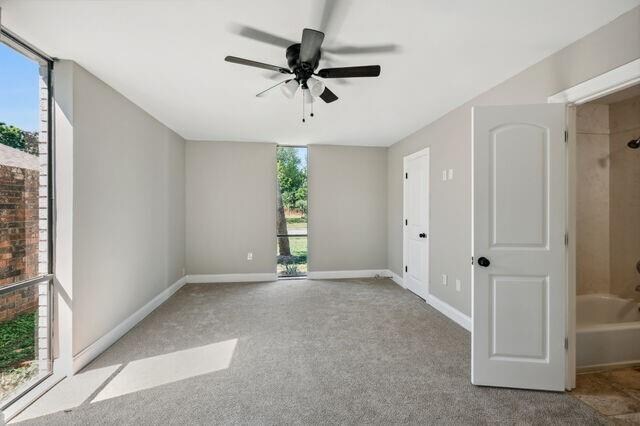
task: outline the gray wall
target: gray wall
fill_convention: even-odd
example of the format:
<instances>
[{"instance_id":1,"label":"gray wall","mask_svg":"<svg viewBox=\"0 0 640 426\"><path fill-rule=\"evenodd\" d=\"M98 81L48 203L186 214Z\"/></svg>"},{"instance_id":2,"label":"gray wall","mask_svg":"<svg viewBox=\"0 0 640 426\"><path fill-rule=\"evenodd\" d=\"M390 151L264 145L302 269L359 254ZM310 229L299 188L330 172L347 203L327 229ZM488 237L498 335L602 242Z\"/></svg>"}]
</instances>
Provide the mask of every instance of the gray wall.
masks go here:
<instances>
[{"instance_id":1,"label":"gray wall","mask_svg":"<svg viewBox=\"0 0 640 426\"><path fill-rule=\"evenodd\" d=\"M309 271L363 270L370 269L387 269L387 234L386 230L387 216L387 148L333 146L329 145L310 145L309 150Z\"/></svg>"},{"instance_id":2,"label":"gray wall","mask_svg":"<svg viewBox=\"0 0 640 426\"><path fill-rule=\"evenodd\" d=\"M73 292L73 355L78 353L104 335L180 278L185 260L184 169L185 140L78 65L65 61L65 66L56 67L57 73L67 73L65 80L72 85L58 95L72 97L72 101L59 99L73 115L69 119L73 128L73 212L58 211L58 214L73 214Z\"/></svg>"},{"instance_id":3,"label":"gray wall","mask_svg":"<svg viewBox=\"0 0 640 426\"><path fill-rule=\"evenodd\" d=\"M388 265L394 273L402 274L402 157L430 145L431 149L431 269L430 273L431 293L466 314L470 316L471 244L471 107L475 105L546 103L547 97L640 57L640 8L635 8L605 26L456 109L389 148L388 163ZM449 275L449 283L456 278L462 279L462 292L456 292L454 285L442 286L439 277L445 273ZM454 168L454 180L445 182L441 178L441 171L445 169Z\"/></svg>"},{"instance_id":4,"label":"gray wall","mask_svg":"<svg viewBox=\"0 0 640 426\"><path fill-rule=\"evenodd\" d=\"M276 168L275 145L262 143L204 142L188 141L186 151L186 198L187 274L275 273L276 241ZM387 258L386 227L386 148L351 147L318 145L309 147L309 263L311 271L340 270L386 269ZM247 252L253 252L253 261L247 261Z\"/></svg>"},{"instance_id":5,"label":"gray wall","mask_svg":"<svg viewBox=\"0 0 640 426\"><path fill-rule=\"evenodd\" d=\"M187 274L275 273L276 245L276 169L275 144L260 143L204 142L188 141L186 149L186 196ZM253 252L253 261L247 261L247 252Z\"/></svg>"}]
</instances>

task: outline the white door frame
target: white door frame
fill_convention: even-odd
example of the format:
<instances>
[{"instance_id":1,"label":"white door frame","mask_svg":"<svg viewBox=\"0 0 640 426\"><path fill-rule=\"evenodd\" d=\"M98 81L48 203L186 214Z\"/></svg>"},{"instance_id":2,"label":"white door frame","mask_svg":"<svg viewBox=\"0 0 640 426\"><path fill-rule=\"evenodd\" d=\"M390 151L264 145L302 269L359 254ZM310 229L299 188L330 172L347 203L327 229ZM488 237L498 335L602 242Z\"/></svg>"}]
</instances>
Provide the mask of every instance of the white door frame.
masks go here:
<instances>
[{"instance_id":1,"label":"white door frame","mask_svg":"<svg viewBox=\"0 0 640 426\"><path fill-rule=\"evenodd\" d=\"M430 148L428 147L408 155L403 158L403 239L403 254L402 281L406 289L405 269L407 262L407 228L405 224L405 220L407 216L408 207L407 184L407 179L405 179L405 175L407 172L407 166L409 161L424 155L428 155L428 166L429 175L431 174L430 159ZM428 257L427 260L427 275L426 279L427 295L430 295L430 281L429 277L430 273L430 259L431 255L430 250L430 244L431 236L429 235L426 241ZM430 197L430 183L431 179L429 179L429 184L427 188L428 196L429 200L428 205L428 212L427 223L429 227L429 234L430 232L430 212L431 208Z\"/></svg>"},{"instance_id":2,"label":"white door frame","mask_svg":"<svg viewBox=\"0 0 640 426\"><path fill-rule=\"evenodd\" d=\"M567 329L568 343L565 384L568 390L575 388L576 370L576 249L575 241L576 215L576 106L583 104L640 83L640 58L560 92L548 98L548 103L567 103L567 111L568 149L567 154L567 221L569 241L567 249L567 305Z\"/></svg>"}]
</instances>

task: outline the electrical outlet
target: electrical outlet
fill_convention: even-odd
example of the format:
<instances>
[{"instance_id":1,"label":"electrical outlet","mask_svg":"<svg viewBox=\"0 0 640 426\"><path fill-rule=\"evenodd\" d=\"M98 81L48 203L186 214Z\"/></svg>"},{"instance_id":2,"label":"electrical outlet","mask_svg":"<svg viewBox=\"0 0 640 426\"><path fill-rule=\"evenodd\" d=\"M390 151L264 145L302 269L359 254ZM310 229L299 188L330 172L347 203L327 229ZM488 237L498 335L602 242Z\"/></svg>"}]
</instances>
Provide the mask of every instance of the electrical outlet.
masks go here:
<instances>
[{"instance_id":1,"label":"electrical outlet","mask_svg":"<svg viewBox=\"0 0 640 426\"><path fill-rule=\"evenodd\" d=\"M252 252L248 252L247 256L247 260L250 261L253 259L253 254Z\"/></svg>"},{"instance_id":2,"label":"electrical outlet","mask_svg":"<svg viewBox=\"0 0 640 426\"><path fill-rule=\"evenodd\" d=\"M453 169L449 169L448 172L448 180L452 180L453 178Z\"/></svg>"},{"instance_id":3,"label":"electrical outlet","mask_svg":"<svg viewBox=\"0 0 640 426\"><path fill-rule=\"evenodd\" d=\"M447 276L446 274L442 274L442 285L446 286L447 284Z\"/></svg>"},{"instance_id":4,"label":"electrical outlet","mask_svg":"<svg viewBox=\"0 0 640 426\"><path fill-rule=\"evenodd\" d=\"M456 291L460 292L461 290L461 281L460 279L456 279Z\"/></svg>"},{"instance_id":5,"label":"electrical outlet","mask_svg":"<svg viewBox=\"0 0 640 426\"><path fill-rule=\"evenodd\" d=\"M446 169L442 171L442 180L445 181L447 180L447 171Z\"/></svg>"}]
</instances>

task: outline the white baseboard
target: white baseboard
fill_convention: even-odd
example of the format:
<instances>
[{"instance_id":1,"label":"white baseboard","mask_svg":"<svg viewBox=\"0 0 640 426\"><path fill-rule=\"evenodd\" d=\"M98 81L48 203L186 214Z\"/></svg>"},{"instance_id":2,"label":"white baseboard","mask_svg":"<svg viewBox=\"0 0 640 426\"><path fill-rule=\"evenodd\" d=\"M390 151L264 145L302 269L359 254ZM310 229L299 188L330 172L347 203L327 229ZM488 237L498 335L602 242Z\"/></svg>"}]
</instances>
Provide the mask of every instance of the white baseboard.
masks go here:
<instances>
[{"instance_id":1,"label":"white baseboard","mask_svg":"<svg viewBox=\"0 0 640 426\"><path fill-rule=\"evenodd\" d=\"M390 270L388 270L388 275L392 280L393 281L400 286L406 289L406 287L404 284L403 277L397 274Z\"/></svg>"},{"instance_id":2,"label":"white baseboard","mask_svg":"<svg viewBox=\"0 0 640 426\"><path fill-rule=\"evenodd\" d=\"M354 270L332 271L309 271L306 278L313 279L337 279L360 278L369 278L379 276L386 277L390 277L390 271L383 269L377 270Z\"/></svg>"},{"instance_id":3,"label":"white baseboard","mask_svg":"<svg viewBox=\"0 0 640 426\"><path fill-rule=\"evenodd\" d=\"M184 285L187 281L185 276L178 280L125 320L79 353L73 357L73 375L87 365L130 330Z\"/></svg>"},{"instance_id":4,"label":"white baseboard","mask_svg":"<svg viewBox=\"0 0 640 426\"><path fill-rule=\"evenodd\" d=\"M472 325L472 321L470 317L464 314L450 305L443 301L432 295L428 295L426 301L430 305L449 318L467 330L471 332Z\"/></svg>"},{"instance_id":5,"label":"white baseboard","mask_svg":"<svg viewBox=\"0 0 640 426\"><path fill-rule=\"evenodd\" d=\"M273 281L277 280L277 273L243 273L241 274L205 274L187 275L186 280L187 283L229 283Z\"/></svg>"}]
</instances>

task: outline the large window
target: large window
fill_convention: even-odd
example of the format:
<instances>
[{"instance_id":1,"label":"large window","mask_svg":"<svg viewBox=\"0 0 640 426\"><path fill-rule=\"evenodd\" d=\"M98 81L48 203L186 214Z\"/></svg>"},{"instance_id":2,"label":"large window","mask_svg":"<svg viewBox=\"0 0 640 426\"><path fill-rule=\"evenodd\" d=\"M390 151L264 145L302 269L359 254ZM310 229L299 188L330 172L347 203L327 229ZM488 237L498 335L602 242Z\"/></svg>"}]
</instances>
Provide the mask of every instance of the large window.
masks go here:
<instances>
[{"instance_id":1,"label":"large window","mask_svg":"<svg viewBox=\"0 0 640 426\"><path fill-rule=\"evenodd\" d=\"M50 179L50 86L51 62L10 34L3 32L0 41L0 406L3 410L51 372L51 355L50 298L52 281L51 268L51 236L50 191L52 187Z\"/></svg>"},{"instance_id":2,"label":"large window","mask_svg":"<svg viewBox=\"0 0 640 426\"><path fill-rule=\"evenodd\" d=\"M277 272L279 277L297 277L306 276L307 272L308 235L307 230L307 216L308 212L307 205L307 149L303 147L277 146L277 178L278 184L277 201Z\"/></svg>"}]
</instances>

